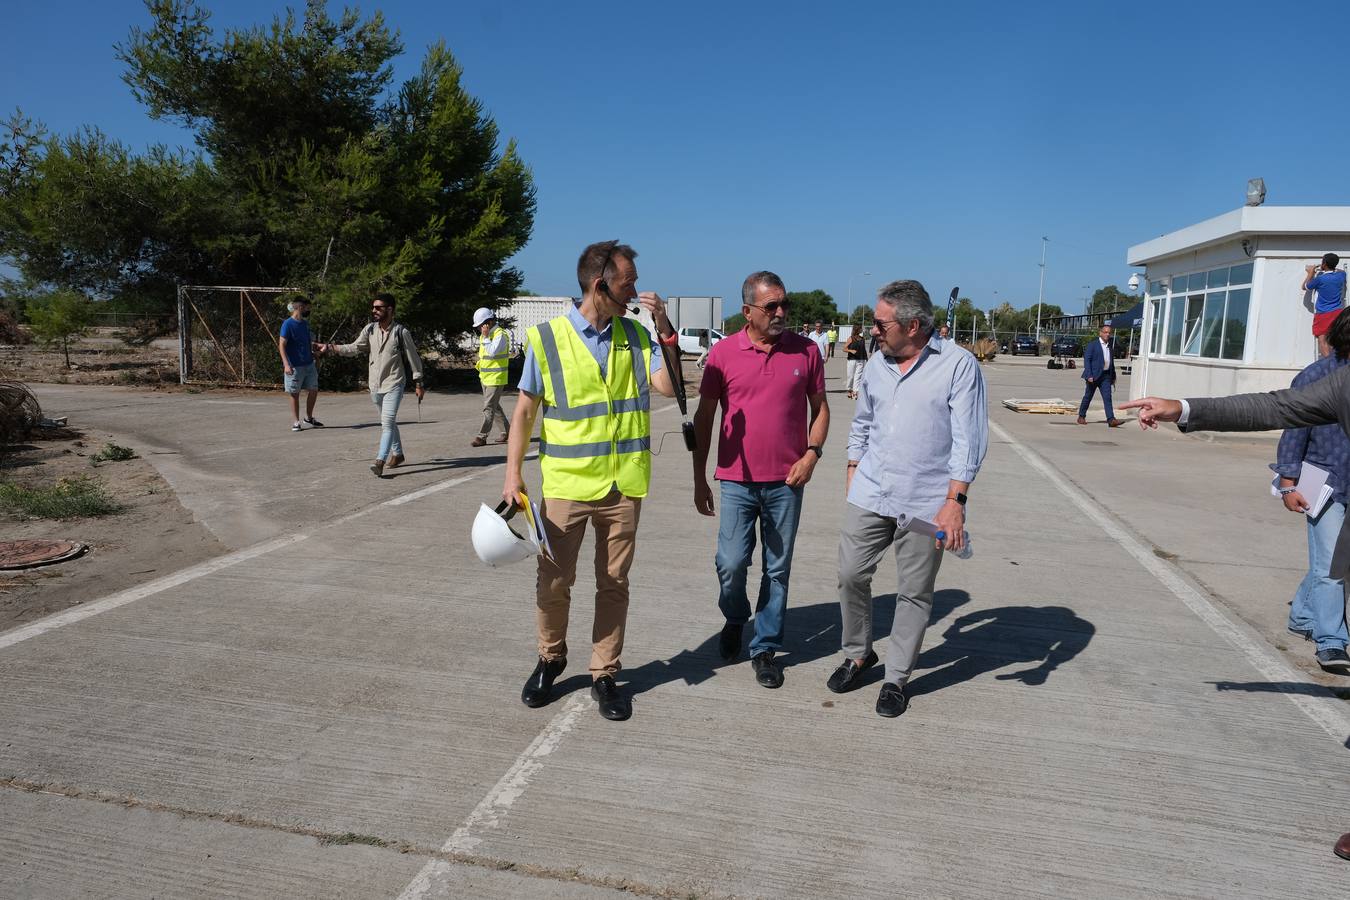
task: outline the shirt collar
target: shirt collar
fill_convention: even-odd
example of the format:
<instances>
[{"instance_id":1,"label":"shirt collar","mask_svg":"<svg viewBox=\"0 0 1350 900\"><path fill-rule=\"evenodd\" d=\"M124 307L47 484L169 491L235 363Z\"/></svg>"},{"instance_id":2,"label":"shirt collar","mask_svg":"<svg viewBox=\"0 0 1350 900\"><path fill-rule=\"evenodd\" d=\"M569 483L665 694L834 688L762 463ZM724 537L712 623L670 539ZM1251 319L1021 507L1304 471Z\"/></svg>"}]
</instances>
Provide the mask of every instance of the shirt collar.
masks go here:
<instances>
[{"instance_id":1,"label":"shirt collar","mask_svg":"<svg viewBox=\"0 0 1350 900\"><path fill-rule=\"evenodd\" d=\"M597 330L580 312L578 303L572 303L568 311L569 318L578 332L584 336L590 335L602 338L607 337L612 328L613 320L609 320L602 329Z\"/></svg>"}]
</instances>

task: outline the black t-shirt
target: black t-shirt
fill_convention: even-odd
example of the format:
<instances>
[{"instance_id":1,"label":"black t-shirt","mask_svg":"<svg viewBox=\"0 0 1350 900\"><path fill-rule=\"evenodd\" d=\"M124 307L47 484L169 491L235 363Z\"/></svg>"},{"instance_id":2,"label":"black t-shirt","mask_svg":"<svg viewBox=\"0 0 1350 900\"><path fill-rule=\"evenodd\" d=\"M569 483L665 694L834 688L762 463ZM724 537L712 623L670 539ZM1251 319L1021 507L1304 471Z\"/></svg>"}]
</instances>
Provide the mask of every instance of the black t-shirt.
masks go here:
<instances>
[{"instance_id":1,"label":"black t-shirt","mask_svg":"<svg viewBox=\"0 0 1350 900\"><path fill-rule=\"evenodd\" d=\"M867 359L866 343L856 331L845 346L846 358L849 360L863 360Z\"/></svg>"}]
</instances>

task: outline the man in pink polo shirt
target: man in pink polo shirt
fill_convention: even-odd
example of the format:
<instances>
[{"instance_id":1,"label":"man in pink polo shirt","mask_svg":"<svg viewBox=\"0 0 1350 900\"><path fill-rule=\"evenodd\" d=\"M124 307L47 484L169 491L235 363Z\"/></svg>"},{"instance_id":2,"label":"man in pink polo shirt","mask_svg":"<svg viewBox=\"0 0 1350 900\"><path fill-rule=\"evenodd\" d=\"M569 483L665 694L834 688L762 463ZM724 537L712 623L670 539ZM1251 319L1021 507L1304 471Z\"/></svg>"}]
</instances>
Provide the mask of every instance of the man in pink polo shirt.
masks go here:
<instances>
[{"instance_id":1,"label":"man in pink polo shirt","mask_svg":"<svg viewBox=\"0 0 1350 900\"><path fill-rule=\"evenodd\" d=\"M755 529L758 522L763 542L763 569L754 616L755 632L749 648L757 682L772 689L783 684L783 673L773 654L781 649L792 556L804 490L822 453L829 425L821 352L813 341L785 329L789 305L782 280L770 271L750 274L742 288L745 329L715 344L706 360L694 423L698 440L694 455L694 503L700 514L714 516L714 500L705 472L717 407L722 413L715 477L720 483L721 511L716 566L720 584L719 606L726 620L718 645L723 659L730 661L740 654L743 627L752 618L745 585L756 542Z\"/></svg>"}]
</instances>

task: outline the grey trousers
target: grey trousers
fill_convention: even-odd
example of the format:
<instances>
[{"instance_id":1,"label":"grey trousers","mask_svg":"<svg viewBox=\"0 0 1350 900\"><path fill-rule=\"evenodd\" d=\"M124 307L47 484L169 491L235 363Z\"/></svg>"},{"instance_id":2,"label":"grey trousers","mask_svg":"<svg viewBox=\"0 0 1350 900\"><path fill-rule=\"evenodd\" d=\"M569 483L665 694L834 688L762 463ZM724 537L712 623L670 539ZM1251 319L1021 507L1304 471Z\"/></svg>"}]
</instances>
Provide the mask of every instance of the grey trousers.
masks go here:
<instances>
[{"instance_id":1,"label":"grey trousers","mask_svg":"<svg viewBox=\"0 0 1350 900\"><path fill-rule=\"evenodd\" d=\"M508 430L508 420L501 406L501 399L506 388L505 385L482 386L484 401L483 411L484 417L479 433L480 437L486 438L492 427L495 418L501 421L501 433L506 434Z\"/></svg>"},{"instance_id":2,"label":"grey trousers","mask_svg":"<svg viewBox=\"0 0 1350 900\"><path fill-rule=\"evenodd\" d=\"M935 580L943 555L931 537L911 531L899 531L896 520L879 515L849 503L840 536L838 585L842 619L842 652L849 658L863 658L872 648L872 578L885 551L893 545L898 577L895 613L885 657L885 681L903 686L909 678L917 661L932 609Z\"/></svg>"}]
</instances>

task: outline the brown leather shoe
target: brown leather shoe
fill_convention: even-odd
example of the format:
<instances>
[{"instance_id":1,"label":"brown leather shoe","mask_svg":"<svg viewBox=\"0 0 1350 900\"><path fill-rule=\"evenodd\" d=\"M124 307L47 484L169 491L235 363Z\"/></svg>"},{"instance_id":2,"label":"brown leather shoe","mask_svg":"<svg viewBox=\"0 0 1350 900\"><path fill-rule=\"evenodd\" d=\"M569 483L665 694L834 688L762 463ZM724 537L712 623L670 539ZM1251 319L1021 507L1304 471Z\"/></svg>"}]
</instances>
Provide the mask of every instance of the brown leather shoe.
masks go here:
<instances>
[{"instance_id":1,"label":"brown leather shoe","mask_svg":"<svg viewBox=\"0 0 1350 900\"><path fill-rule=\"evenodd\" d=\"M1334 851L1337 856L1343 859L1350 860L1350 833L1346 833L1341 836L1334 847Z\"/></svg>"},{"instance_id":2,"label":"brown leather shoe","mask_svg":"<svg viewBox=\"0 0 1350 900\"><path fill-rule=\"evenodd\" d=\"M395 468L401 465L404 461L404 456L391 453L386 460L385 465L386 468Z\"/></svg>"},{"instance_id":3,"label":"brown leather shoe","mask_svg":"<svg viewBox=\"0 0 1350 900\"><path fill-rule=\"evenodd\" d=\"M471 442L471 447L480 447L485 446L487 442L485 438L481 436L476 436Z\"/></svg>"},{"instance_id":4,"label":"brown leather shoe","mask_svg":"<svg viewBox=\"0 0 1350 900\"><path fill-rule=\"evenodd\" d=\"M1079 416L1076 420L1077 425L1086 425L1087 421L1085 417Z\"/></svg>"},{"instance_id":5,"label":"brown leather shoe","mask_svg":"<svg viewBox=\"0 0 1350 900\"><path fill-rule=\"evenodd\" d=\"M1107 421L1108 426L1112 428L1119 427L1124 424L1123 420L1113 418Z\"/></svg>"},{"instance_id":6,"label":"brown leather shoe","mask_svg":"<svg viewBox=\"0 0 1350 900\"><path fill-rule=\"evenodd\" d=\"M493 442L495 444L504 444L508 442L509 438L508 434L504 433L498 436Z\"/></svg>"}]
</instances>

